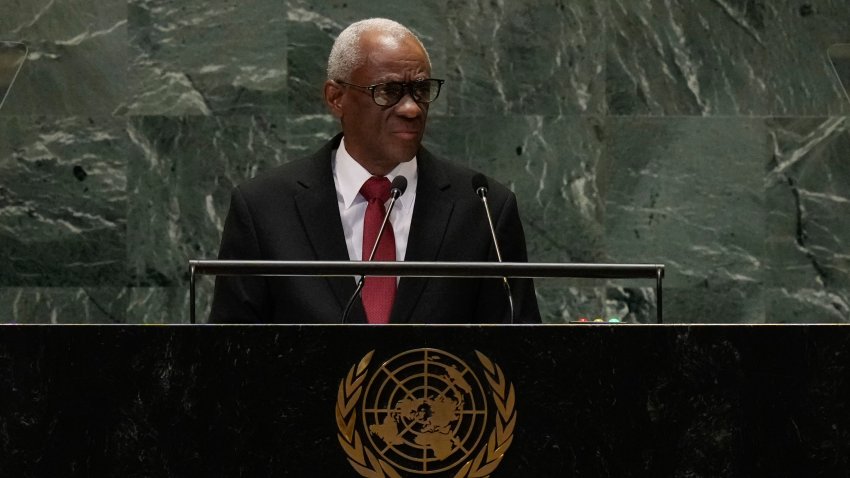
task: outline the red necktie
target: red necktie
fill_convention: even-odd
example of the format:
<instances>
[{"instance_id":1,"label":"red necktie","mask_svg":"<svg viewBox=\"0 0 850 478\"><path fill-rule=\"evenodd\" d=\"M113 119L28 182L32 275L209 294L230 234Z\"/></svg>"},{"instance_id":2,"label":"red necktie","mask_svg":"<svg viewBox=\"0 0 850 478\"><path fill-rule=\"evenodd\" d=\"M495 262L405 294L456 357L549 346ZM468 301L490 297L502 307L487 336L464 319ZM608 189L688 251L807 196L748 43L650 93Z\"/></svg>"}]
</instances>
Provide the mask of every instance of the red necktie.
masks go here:
<instances>
[{"instance_id":1,"label":"red necktie","mask_svg":"<svg viewBox=\"0 0 850 478\"><path fill-rule=\"evenodd\" d=\"M359 192L368 202L365 214L363 233L362 260L368 261L376 240L386 212L384 204L390 197L390 181L385 177L379 177L373 176L365 182ZM396 277L366 277L362 293L362 300L368 322L382 324L388 323L396 291ZM392 224L388 221L374 256L373 261L396 261L396 254L394 236Z\"/></svg>"}]
</instances>

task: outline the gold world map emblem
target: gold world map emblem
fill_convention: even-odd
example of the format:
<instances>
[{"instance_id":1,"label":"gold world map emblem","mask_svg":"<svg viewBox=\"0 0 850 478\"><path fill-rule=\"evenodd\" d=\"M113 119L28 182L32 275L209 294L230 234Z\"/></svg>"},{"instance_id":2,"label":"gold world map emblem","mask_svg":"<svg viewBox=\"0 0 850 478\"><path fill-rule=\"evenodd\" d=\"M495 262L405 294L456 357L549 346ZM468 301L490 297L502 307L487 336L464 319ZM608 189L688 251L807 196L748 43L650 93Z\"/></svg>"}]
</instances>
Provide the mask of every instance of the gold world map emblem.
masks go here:
<instances>
[{"instance_id":1,"label":"gold world map emblem","mask_svg":"<svg viewBox=\"0 0 850 478\"><path fill-rule=\"evenodd\" d=\"M514 386L508 382L499 366L476 350L481 380L476 370L454 355L438 349L424 348L399 353L372 370L370 366L374 350L364 356L340 383L336 407L338 438L349 462L360 475L369 478L399 478L403 476L436 475L458 478L489 476L500 463L512 441L516 420Z\"/></svg>"}]
</instances>

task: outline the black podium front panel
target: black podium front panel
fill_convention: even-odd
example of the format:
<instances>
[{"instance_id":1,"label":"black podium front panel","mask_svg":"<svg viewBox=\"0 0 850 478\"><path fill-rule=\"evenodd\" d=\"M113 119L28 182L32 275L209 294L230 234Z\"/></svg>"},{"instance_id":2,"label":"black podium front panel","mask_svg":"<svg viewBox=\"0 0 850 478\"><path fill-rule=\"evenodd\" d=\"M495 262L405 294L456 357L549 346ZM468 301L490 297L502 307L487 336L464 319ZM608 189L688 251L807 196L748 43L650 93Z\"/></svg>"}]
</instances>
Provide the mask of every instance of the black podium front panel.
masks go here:
<instances>
[{"instance_id":1,"label":"black podium front panel","mask_svg":"<svg viewBox=\"0 0 850 478\"><path fill-rule=\"evenodd\" d=\"M845 476L850 468L850 421L848 369L850 326L693 326L578 325L568 326L0 326L0 476L243 477L471 476L516 477L604 477Z\"/></svg>"}]
</instances>

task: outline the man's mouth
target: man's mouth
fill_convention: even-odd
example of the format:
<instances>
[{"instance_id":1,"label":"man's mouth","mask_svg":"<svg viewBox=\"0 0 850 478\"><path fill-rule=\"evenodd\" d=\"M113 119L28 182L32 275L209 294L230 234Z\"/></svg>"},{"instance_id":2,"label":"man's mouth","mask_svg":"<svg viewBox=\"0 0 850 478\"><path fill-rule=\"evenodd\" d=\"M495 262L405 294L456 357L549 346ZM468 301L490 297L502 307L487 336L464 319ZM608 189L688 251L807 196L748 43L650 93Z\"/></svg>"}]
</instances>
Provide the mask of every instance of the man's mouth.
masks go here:
<instances>
[{"instance_id":1,"label":"man's mouth","mask_svg":"<svg viewBox=\"0 0 850 478\"><path fill-rule=\"evenodd\" d=\"M393 135L403 139L410 140L417 139L419 136L419 131L413 130L402 130L393 132Z\"/></svg>"}]
</instances>

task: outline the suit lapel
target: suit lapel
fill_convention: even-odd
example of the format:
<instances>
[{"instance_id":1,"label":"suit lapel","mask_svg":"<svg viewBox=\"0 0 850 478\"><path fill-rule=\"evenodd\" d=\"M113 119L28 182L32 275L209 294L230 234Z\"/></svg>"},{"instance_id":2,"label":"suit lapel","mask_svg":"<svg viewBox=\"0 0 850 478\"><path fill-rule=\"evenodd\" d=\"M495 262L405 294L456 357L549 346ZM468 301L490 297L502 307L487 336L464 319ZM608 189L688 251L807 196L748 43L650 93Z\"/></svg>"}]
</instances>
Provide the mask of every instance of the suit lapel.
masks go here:
<instances>
[{"instance_id":1,"label":"suit lapel","mask_svg":"<svg viewBox=\"0 0 850 478\"><path fill-rule=\"evenodd\" d=\"M447 197L446 190L451 186L444 173L431 155L423 149L417 156L418 166L418 182L414 209L405 257L405 261L436 261L441 248L454 205L453 201ZM396 297L391 316L390 323L406 323L411 321L416 305L427 282L428 278L405 277L400 280Z\"/></svg>"},{"instance_id":2,"label":"suit lapel","mask_svg":"<svg viewBox=\"0 0 850 478\"><path fill-rule=\"evenodd\" d=\"M313 249L317 260L328 260L347 261L349 258L342 225L338 212L338 207L331 165L331 153L339 144L340 134L312 158L312 168L297 181L304 190L295 197L296 206L300 216L300 220ZM355 281L350 277L327 277L327 281L338 303L342 312L355 289ZM354 305L349 322L365 322L362 306Z\"/></svg>"}]
</instances>

